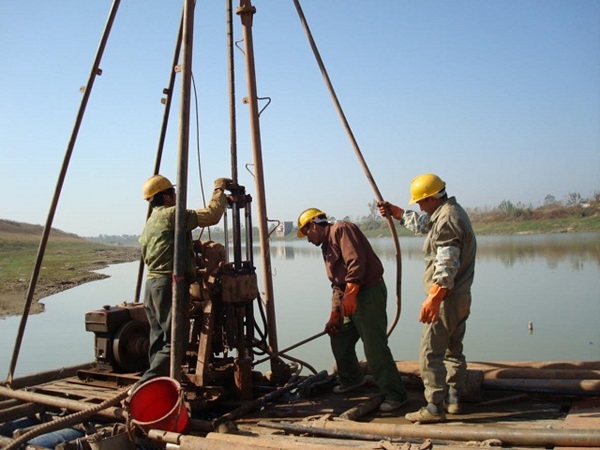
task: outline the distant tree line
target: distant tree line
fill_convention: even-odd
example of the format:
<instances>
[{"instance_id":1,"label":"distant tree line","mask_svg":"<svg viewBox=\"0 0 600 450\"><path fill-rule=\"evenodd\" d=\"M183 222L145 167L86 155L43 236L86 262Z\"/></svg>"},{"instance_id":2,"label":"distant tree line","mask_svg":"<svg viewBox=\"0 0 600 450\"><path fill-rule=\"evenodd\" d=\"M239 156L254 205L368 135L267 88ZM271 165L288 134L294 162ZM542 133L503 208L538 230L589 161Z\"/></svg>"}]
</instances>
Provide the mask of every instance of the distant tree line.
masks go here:
<instances>
[{"instance_id":1,"label":"distant tree line","mask_svg":"<svg viewBox=\"0 0 600 450\"><path fill-rule=\"evenodd\" d=\"M503 200L497 207L471 208L466 209L473 223L484 223L525 220L549 220L570 217L585 217L600 214L600 191L596 191L591 198L583 198L579 192L569 192L563 201L557 200L555 196L548 194L541 205L536 207L531 204L525 204L521 202L514 203L509 200ZM368 204L369 213L364 216L353 218L345 215L342 220L356 223L364 232L380 230L384 232L388 227L387 220L379 214L376 199ZM138 235L106 235L102 234L96 237L87 237L86 239L110 245L127 246L138 246ZM225 238L224 229L216 226L202 231L201 239L223 242ZM253 243L259 243L259 232L257 227L253 227ZM198 239L200 231L196 230L193 234L194 239ZM295 229L285 238L295 237L296 233ZM335 217L328 218L336 221ZM230 231L228 238L232 237ZM243 229L241 234L245 236Z\"/></svg>"},{"instance_id":2,"label":"distant tree line","mask_svg":"<svg viewBox=\"0 0 600 450\"><path fill-rule=\"evenodd\" d=\"M522 220L555 219L574 216L581 217L590 216L600 213L600 191L596 191L591 198L583 198L579 192L569 192L563 201L558 200L555 196L548 194L541 205L537 206L520 202L514 203L509 200L503 200L497 207L471 208L466 209L473 223L498 222L513 220ZM387 220L379 214L376 199L368 203L369 215L353 218L346 216L342 220L354 222L364 231L383 230L388 227Z\"/></svg>"},{"instance_id":3,"label":"distant tree line","mask_svg":"<svg viewBox=\"0 0 600 450\"><path fill-rule=\"evenodd\" d=\"M86 237L86 239L108 245L123 246L138 246L138 235L129 235L125 234L121 235L110 235L100 234L99 236L91 237Z\"/></svg>"}]
</instances>

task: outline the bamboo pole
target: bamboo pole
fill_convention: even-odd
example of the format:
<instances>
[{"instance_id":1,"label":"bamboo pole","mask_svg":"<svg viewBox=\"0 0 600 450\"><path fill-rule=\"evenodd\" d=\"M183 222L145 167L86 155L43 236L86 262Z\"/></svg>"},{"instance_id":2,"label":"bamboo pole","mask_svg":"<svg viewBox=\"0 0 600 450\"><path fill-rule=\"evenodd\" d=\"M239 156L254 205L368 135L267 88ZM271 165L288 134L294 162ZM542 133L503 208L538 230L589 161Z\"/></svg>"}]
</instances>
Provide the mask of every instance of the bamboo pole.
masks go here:
<instances>
[{"instance_id":1,"label":"bamboo pole","mask_svg":"<svg viewBox=\"0 0 600 450\"><path fill-rule=\"evenodd\" d=\"M560 361L540 362L525 361L521 362L468 362L468 374L479 373L479 377L471 377L474 379L481 378L481 388L495 390L500 390L535 393L547 393L563 395L578 395L591 396L600 395L600 361ZM396 367L401 374L407 376L420 377L419 365L417 361L396 361Z\"/></svg>"},{"instance_id":2,"label":"bamboo pole","mask_svg":"<svg viewBox=\"0 0 600 450\"><path fill-rule=\"evenodd\" d=\"M600 379L600 370L572 369L574 370L558 369L546 369L524 368L503 368L483 371L485 380L492 379L538 379L542 378L546 379L569 380L595 380Z\"/></svg>"},{"instance_id":3,"label":"bamboo pole","mask_svg":"<svg viewBox=\"0 0 600 450\"><path fill-rule=\"evenodd\" d=\"M469 371L482 371L485 379L497 379L501 378L522 379L600 379L600 362L594 361L570 361L548 362L528 362L467 362ZM420 376L419 365L418 361L396 361L396 367L403 375L416 376Z\"/></svg>"},{"instance_id":4,"label":"bamboo pole","mask_svg":"<svg viewBox=\"0 0 600 450\"><path fill-rule=\"evenodd\" d=\"M58 408L64 408L75 411L81 411L88 410L96 404L93 404L64 398L60 398L48 395L25 391L15 390L0 386L0 395L9 398L13 398L28 402L32 402ZM116 419L121 421L125 421L125 414L123 408L114 407L110 407L97 413L97 415L109 418L110 419Z\"/></svg>"},{"instance_id":5,"label":"bamboo pole","mask_svg":"<svg viewBox=\"0 0 600 450\"><path fill-rule=\"evenodd\" d=\"M316 425L308 424L302 427L302 432L317 435L323 435L332 430L357 434L368 434L396 439L401 438L411 438L462 441L483 441L491 439L496 439L502 441L503 445L519 445L553 447L559 446L582 447L600 447L600 430L594 429L554 429L542 428L538 429L526 428L513 428L493 426L480 426L456 427L445 425L427 425L423 424L399 425L384 423L368 423L341 421L330 421L328 422L320 422ZM264 421L257 425L277 429L286 430L290 429L287 424ZM294 424L295 428L298 432L298 427Z\"/></svg>"},{"instance_id":6,"label":"bamboo pole","mask_svg":"<svg viewBox=\"0 0 600 450\"><path fill-rule=\"evenodd\" d=\"M522 361L478 362L469 362L468 367L476 369L485 370L484 368L492 369L507 368L519 368L542 369L580 370L600 370L600 360L598 361Z\"/></svg>"},{"instance_id":7,"label":"bamboo pole","mask_svg":"<svg viewBox=\"0 0 600 450\"><path fill-rule=\"evenodd\" d=\"M553 393L567 395L579 395L600 396L600 380L573 380L569 379L565 380L547 379L485 379L482 384L483 388L498 390L506 390L524 392Z\"/></svg>"},{"instance_id":8,"label":"bamboo pole","mask_svg":"<svg viewBox=\"0 0 600 450\"><path fill-rule=\"evenodd\" d=\"M167 444L167 448L182 450L195 450L199 449L210 450L229 450L233 448L240 450L273 449L298 450L329 450L333 448L340 450L373 449L372 442L363 442L304 437L300 437L280 435L263 435L210 433L205 437L186 435L158 430L149 430L148 437L156 441Z\"/></svg>"},{"instance_id":9,"label":"bamboo pole","mask_svg":"<svg viewBox=\"0 0 600 450\"><path fill-rule=\"evenodd\" d=\"M299 438L294 436L268 435L253 436L241 434L232 434L210 433L206 436L207 440L226 443L230 448L240 449L240 447L254 450L258 448L272 449L301 450L330 450L333 448L338 450L364 448L372 448L372 443L368 444L364 442L357 445L350 441L335 440L332 444L331 439L327 440L302 436ZM188 447L196 449L201 447Z\"/></svg>"},{"instance_id":10,"label":"bamboo pole","mask_svg":"<svg viewBox=\"0 0 600 450\"><path fill-rule=\"evenodd\" d=\"M521 363L519 367L511 368L508 363L468 363L468 389L474 389L473 393L477 393L481 389L498 390L535 393L545 393L563 395L593 396L600 395L600 379L597 379L598 371L591 368L596 366L596 362L566 362L544 363L527 362ZM396 363L397 370L403 375L419 377L418 361L401 361ZM470 393L465 392L464 400L474 400L477 396L473 397ZM591 375L594 379L584 379Z\"/></svg>"}]
</instances>

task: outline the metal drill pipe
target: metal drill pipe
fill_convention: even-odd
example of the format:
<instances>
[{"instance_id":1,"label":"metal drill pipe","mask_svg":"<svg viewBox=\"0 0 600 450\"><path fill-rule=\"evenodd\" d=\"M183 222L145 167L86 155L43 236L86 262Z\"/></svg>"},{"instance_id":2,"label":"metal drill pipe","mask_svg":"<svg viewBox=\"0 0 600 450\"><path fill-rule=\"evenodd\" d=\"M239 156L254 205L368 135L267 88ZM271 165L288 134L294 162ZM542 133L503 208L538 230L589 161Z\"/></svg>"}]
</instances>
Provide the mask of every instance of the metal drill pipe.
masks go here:
<instances>
[{"instance_id":1,"label":"metal drill pipe","mask_svg":"<svg viewBox=\"0 0 600 450\"><path fill-rule=\"evenodd\" d=\"M261 141L257 91L254 60L254 51L252 29L253 16L256 11L249 0L240 0L240 7L235 11L241 17L245 47L246 73L248 96L248 104L250 111L250 118L251 138L255 170L256 201L258 216L258 223L263 274L265 306L267 311L268 339L269 351L277 354L278 348L276 320L270 251L268 232L268 216L267 216ZM275 373L280 370L276 358L271 358L271 370Z\"/></svg>"},{"instance_id":2,"label":"metal drill pipe","mask_svg":"<svg viewBox=\"0 0 600 450\"><path fill-rule=\"evenodd\" d=\"M188 284L185 279L185 269L186 253L191 251L186 245L186 220L189 142L189 131L193 41L195 0L184 0L181 74L182 74L178 147L177 164L177 176L178 194L176 198L173 286L173 303L171 347L170 376L179 382L181 378L184 345L182 343L187 341L183 331L187 328L182 325L186 320L185 313L185 299L188 294Z\"/></svg>"},{"instance_id":3,"label":"metal drill pipe","mask_svg":"<svg viewBox=\"0 0 600 450\"><path fill-rule=\"evenodd\" d=\"M291 346L277 352L269 356L259 360L253 363L253 365L257 365L267 360L294 349L302 345L318 338L326 334L326 330L305 339Z\"/></svg>"}]
</instances>

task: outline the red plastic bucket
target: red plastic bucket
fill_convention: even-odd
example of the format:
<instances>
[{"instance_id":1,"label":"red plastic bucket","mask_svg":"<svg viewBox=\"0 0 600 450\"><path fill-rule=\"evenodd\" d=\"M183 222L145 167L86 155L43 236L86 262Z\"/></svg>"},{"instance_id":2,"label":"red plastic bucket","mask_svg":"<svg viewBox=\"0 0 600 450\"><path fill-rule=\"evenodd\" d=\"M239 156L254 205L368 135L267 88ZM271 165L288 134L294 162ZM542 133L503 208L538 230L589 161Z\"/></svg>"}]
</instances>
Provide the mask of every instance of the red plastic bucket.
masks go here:
<instances>
[{"instance_id":1,"label":"red plastic bucket","mask_svg":"<svg viewBox=\"0 0 600 450\"><path fill-rule=\"evenodd\" d=\"M150 380L139 386L132 394L129 404L129 411L133 422L141 428L146 433L151 429L157 429L181 433L187 430L189 422L189 415L184 403L181 386L177 381L169 377L159 377Z\"/></svg>"}]
</instances>

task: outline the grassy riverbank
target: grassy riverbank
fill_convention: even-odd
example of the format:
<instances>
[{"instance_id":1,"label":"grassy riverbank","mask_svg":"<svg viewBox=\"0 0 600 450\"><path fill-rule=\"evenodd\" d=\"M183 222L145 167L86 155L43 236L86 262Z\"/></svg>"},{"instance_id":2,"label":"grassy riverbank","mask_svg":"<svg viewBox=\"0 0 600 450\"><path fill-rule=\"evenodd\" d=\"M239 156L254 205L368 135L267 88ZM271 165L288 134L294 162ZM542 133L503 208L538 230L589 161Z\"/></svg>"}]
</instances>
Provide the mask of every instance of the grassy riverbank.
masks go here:
<instances>
[{"instance_id":1,"label":"grassy riverbank","mask_svg":"<svg viewBox=\"0 0 600 450\"><path fill-rule=\"evenodd\" d=\"M527 234L566 233L575 232L600 232L600 215L588 217L572 217L552 219L528 220L482 221L473 220L473 227L476 235L494 235ZM374 229L366 230L365 233L368 237L389 237L390 233L389 228L378 228ZM399 236L414 236L413 233L398 225L396 228Z\"/></svg>"},{"instance_id":2,"label":"grassy riverbank","mask_svg":"<svg viewBox=\"0 0 600 450\"><path fill-rule=\"evenodd\" d=\"M467 211L472 222L475 233L480 235L536 234L578 232L600 232L600 199L595 199L587 203L567 206L556 204L535 208L519 204L515 205L509 202L503 202L499 207L491 209L471 209ZM390 236L388 223L372 208L371 214L355 221L368 237L379 237ZM396 222L397 231L399 236L409 236L414 235Z\"/></svg>"},{"instance_id":3,"label":"grassy riverbank","mask_svg":"<svg viewBox=\"0 0 600 450\"><path fill-rule=\"evenodd\" d=\"M139 248L133 247L102 244L54 229L49 238L33 300L38 300L53 294L106 276L93 271L118 263L138 260L140 256ZM600 204L596 201L589 206L549 207L533 209L515 207L485 211L469 211L476 234L518 234L578 232L600 232ZM0 317L22 313L43 229L38 225L31 225L0 219ZM356 221L368 237L378 237L391 236L387 221L375 214ZM34 301L31 308L32 313L43 311L44 304ZM411 232L398 225L397 229L399 236L414 236ZM295 231L283 239L297 240ZM214 239L220 239L215 234Z\"/></svg>"},{"instance_id":4,"label":"grassy riverbank","mask_svg":"<svg viewBox=\"0 0 600 450\"><path fill-rule=\"evenodd\" d=\"M140 254L138 249L134 247L109 246L93 242L74 235L54 229L50 234L35 292L34 299L37 300L90 281L101 279L107 276L92 271L104 268L111 264L138 260ZM19 223L0 219L0 317L22 313L43 230L41 226ZM36 301L32 303L31 309L33 313L43 311L44 305Z\"/></svg>"}]
</instances>

